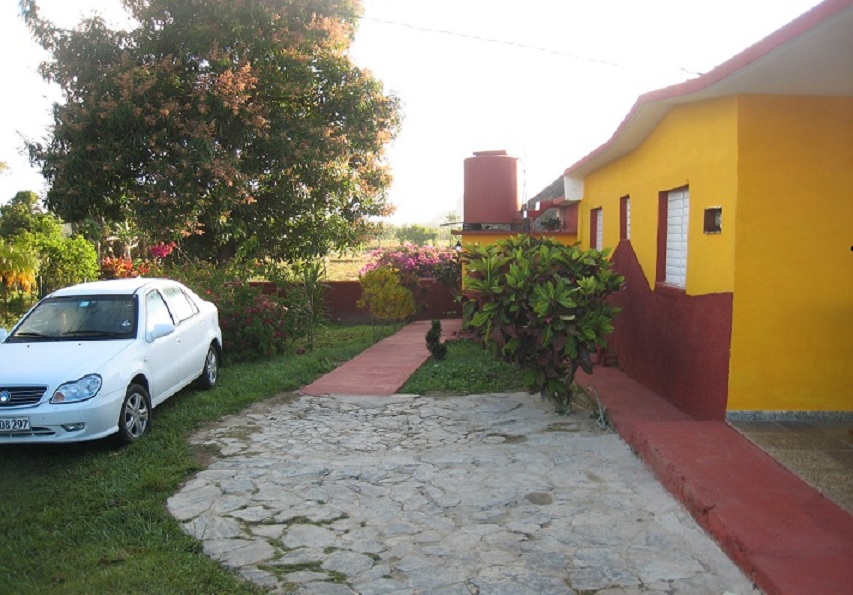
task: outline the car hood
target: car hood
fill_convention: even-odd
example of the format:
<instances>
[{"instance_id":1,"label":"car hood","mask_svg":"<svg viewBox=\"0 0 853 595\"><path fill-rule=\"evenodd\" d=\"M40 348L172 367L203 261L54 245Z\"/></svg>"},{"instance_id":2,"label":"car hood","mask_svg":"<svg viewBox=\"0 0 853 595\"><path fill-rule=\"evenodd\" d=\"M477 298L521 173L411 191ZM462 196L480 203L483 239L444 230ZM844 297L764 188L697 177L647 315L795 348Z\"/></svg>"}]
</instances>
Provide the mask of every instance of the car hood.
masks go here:
<instances>
[{"instance_id":1,"label":"car hood","mask_svg":"<svg viewBox=\"0 0 853 595\"><path fill-rule=\"evenodd\" d=\"M114 341L73 341L10 343L0 343L0 384L44 384L51 385L77 379L87 374L99 372L109 361L128 348L133 343L132 339Z\"/></svg>"}]
</instances>

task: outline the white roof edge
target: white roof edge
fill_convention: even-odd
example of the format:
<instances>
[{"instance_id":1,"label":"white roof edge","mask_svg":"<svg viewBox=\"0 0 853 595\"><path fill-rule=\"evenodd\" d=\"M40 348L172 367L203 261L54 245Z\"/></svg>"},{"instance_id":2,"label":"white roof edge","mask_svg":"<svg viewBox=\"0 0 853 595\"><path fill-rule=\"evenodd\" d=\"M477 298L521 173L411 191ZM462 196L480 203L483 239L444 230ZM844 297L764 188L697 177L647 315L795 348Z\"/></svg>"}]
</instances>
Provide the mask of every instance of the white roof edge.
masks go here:
<instances>
[{"instance_id":1,"label":"white roof edge","mask_svg":"<svg viewBox=\"0 0 853 595\"><path fill-rule=\"evenodd\" d=\"M826 0L793 21L702 76L641 95L609 140L565 170L565 180L578 179L616 159L629 153L639 146L673 106L723 96L752 93L830 95L853 96L853 77L849 73L849 64L853 64L853 0ZM791 80L779 80L779 74L792 74ZM804 63L793 69L789 63L799 60ZM820 68L807 67L820 58ZM570 197L566 185L566 199Z\"/></svg>"}]
</instances>

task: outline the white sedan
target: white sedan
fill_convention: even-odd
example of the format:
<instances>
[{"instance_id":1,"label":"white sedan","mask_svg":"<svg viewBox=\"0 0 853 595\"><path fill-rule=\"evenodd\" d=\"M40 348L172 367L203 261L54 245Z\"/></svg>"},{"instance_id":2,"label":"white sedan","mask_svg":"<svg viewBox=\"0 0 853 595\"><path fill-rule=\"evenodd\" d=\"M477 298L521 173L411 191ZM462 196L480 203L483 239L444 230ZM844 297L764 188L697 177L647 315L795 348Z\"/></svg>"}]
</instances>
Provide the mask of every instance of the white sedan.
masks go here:
<instances>
[{"instance_id":1,"label":"white sedan","mask_svg":"<svg viewBox=\"0 0 853 595\"><path fill-rule=\"evenodd\" d=\"M0 328L0 444L42 442L59 443L98 439L114 434L123 442L132 442L149 432L153 408L195 380L204 388L212 388L217 381L223 346L217 308L177 282L161 279L133 278L80 284L54 292L37 303L8 334Z\"/></svg>"}]
</instances>

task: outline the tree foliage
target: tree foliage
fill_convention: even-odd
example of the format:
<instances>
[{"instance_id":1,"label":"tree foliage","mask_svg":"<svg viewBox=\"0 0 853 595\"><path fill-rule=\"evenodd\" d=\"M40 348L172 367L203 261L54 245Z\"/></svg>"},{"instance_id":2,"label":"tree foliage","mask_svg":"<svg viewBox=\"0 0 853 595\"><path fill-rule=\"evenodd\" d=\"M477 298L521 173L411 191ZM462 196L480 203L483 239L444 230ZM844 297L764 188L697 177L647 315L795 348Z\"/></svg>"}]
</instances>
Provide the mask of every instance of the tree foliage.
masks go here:
<instances>
[{"instance_id":1,"label":"tree foliage","mask_svg":"<svg viewBox=\"0 0 853 595\"><path fill-rule=\"evenodd\" d=\"M30 190L16 193L9 203L0 208L0 239L5 239L6 275L0 274L7 280L13 277L9 271L16 270L8 263L15 263L19 274L16 287L27 293L34 289L37 273L40 284L39 291L43 294L58 288L86 280L95 280L98 276L97 254L93 246L81 236L69 237L63 233L63 221L54 215L40 210L38 196ZM23 269L20 263L26 263Z\"/></svg>"},{"instance_id":2,"label":"tree foliage","mask_svg":"<svg viewBox=\"0 0 853 595\"><path fill-rule=\"evenodd\" d=\"M7 290L18 290L30 292L35 283L35 279L39 266L38 256L32 248L19 239L10 241L0 237L0 296L4 295Z\"/></svg>"},{"instance_id":3,"label":"tree foliage","mask_svg":"<svg viewBox=\"0 0 853 595\"><path fill-rule=\"evenodd\" d=\"M401 244L412 244L418 246L423 246L431 241L435 241L439 235L438 229L418 224L405 224L395 229L395 236Z\"/></svg>"},{"instance_id":4,"label":"tree foliage","mask_svg":"<svg viewBox=\"0 0 853 595\"><path fill-rule=\"evenodd\" d=\"M33 248L29 246L20 238L5 239L0 236L0 328L9 328L14 325L23 314L31 307L35 300L32 291L34 287L39 266L38 256Z\"/></svg>"},{"instance_id":5,"label":"tree foliage","mask_svg":"<svg viewBox=\"0 0 853 595\"><path fill-rule=\"evenodd\" d=\"M525 370L525 380L531 390L554 402L558 411L565 412L570 406L571 388L577 368L592 372L591 356L597 348L606 346L606 335L612 332L612 319L618 310L606 302L606 297L619 289L624 279L613 271L605 253L594 250L583 251L574 246L566 246L545 238L536 239L529 236L518 236L483 247L476 247L462 256L466 271L463 289L465 300L463 312L466 324L489 348L506 361L518 364Z\"/></svg>"},{"instance_id":6,"label":"tree foliage","mask_svg":"<svg viewBox=\"0 0 853 595\"><path fill-rule=\"evenodd\" d=\"M53 214L43 212L39 207L39 199L35 192L29 191L20 191L7 204L0 207L0 237L6 237L19 236L25 233L42 236L53 237L61 235L63 222Z\"/></svg>"},{"instance_id":7,"label":"tree foliage","mask_svg":"<svg viewBox=\"0 0 853 595\"><path fill-rule=\"evenodd\" d=\"M99 17L88 19L73 30L62 30L40 16L36 0L19 0L32 36L53 56L41 69L45 78L60 85L66 102L55 106L52 136L43 143L31 143L30 154L51 184L46 201L50 209L72 223L102 217L109 221L135 220L151 241L176 240L188 253L225 260L236 254L282 258L309 257L358 243L370 217L388 214L384 192L390 180L382 151L399 126L398 103L371 74L352 65L347 54L361 7L361 0L120 0L135 24L129 31L111 30Z\"/></svg>"},{"instance_id":8,"label":"tree foliage","mask_svg":"<svg viewBox=\"0 0 853 595\"><path fill-rule=\"evenodd\" d=\"M60 288L82 282L98 280L99 274L99 269L96 251L92 244L81 236L67 237L66 236L37 238L35 244L39 252L41 263L39 275L40 283L40 293L45 294Z\"/></svg>"}]
</instances>

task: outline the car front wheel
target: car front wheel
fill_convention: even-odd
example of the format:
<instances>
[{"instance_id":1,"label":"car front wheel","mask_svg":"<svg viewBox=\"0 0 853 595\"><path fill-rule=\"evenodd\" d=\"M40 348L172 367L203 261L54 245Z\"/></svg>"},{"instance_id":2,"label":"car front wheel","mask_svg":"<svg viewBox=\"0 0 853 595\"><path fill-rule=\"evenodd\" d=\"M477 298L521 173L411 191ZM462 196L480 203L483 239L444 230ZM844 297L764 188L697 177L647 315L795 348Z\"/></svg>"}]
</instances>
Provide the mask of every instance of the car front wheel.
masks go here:
<instances>
[{"instance_id":1,"label":"car front wheel","mask_svg":"<svg viewBox=\"0 0 853 595\"><path fill-rule=\"evenodd\" d=\"M150 431L151 415L151 408L150 397L145 387L132 383L128 388L122 407L118 423L118 437L121 442L128 443L138 440Z\"/></svg>"},{"instance_id":2,"label":"car front wheel","mask_svg":"<svg viewBox=\"0 0 853 595\"><path fill-rule=\"evenodd\" d=\"M211 344L206 355L203 369L201 374L198 378L198 383L201 388L206 389L214 388L218 380L219 360L219 355L217 350L213 344Z\"/></svg>"}]
</instances>

